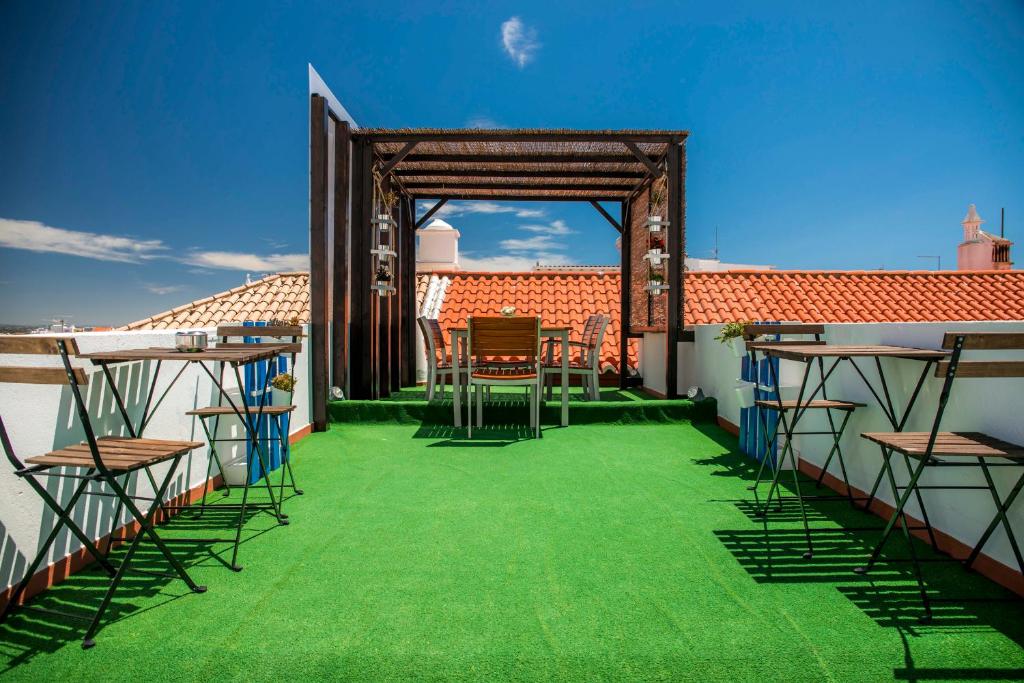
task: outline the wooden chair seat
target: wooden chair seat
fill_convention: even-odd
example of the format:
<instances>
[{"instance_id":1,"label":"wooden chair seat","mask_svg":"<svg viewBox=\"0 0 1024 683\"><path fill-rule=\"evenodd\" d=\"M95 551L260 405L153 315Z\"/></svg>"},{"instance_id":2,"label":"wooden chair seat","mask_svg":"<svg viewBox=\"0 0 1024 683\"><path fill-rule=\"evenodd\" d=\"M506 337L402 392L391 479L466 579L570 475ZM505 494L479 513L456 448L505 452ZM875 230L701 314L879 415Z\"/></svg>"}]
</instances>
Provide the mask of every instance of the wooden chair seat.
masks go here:
<instances>
[{"instance_id":1,"label":"wooden chair seat","mask_svg":"<svg viewBox=\"0 0 1024 683\"><path fill-rule=\"evenodd\" d=\"M204 446L203 442L163 440L143 438L99 437L97 442L102 462L109 470L121 472L137 469L161 462ZM84 468L95 468L95 462L88 443L83 442L38 456L28 458L24 461L29 465L58 466Z\"/></svg>"},{"instance_id":2,"label":"wooden chair seat","mask_svg":"<svg viewBox=\"0 0 1024 683\"><path fill-rule=\"evenodd\" d=\"M998 457L1016 460L1024 460L1024 447L1009 443L980 432L938 432L932 454L938 456L981 457ZM914 457L922 457L926 455L930 432L903 432L899 433L863 433L862 437L898 452Z\"/></svg>"},{"instance_id":3,"label":"wooden chair seat","mask_svg":"<svg viewBox=\"0 0 1024 683\"><path fill-rule=\"evenodd\" d=\"M231 415L236 415L235 410L229 406L211 406L187 411L185 415L204 417ZM295 410L297 406L291 405L286 406L264 406L262 410L265 415L271 415L275 416L289 413ZM250 406L250 409L254 415L258 413L259 409L257 406ZM242 409L244 415L244 410L241 406L238 408Z\"/></svg>"},{"instance_id":4,"label":"wooden chair seat","mask_svg":"<svg viewBox=\"0 0 1024 683\"><path fill-rule=\"evenodd\" d=\"M864 403L826 399L818 399L810 401L805 401L798 405L795 399L781 401L783 410L792 410L797 408L808 409L830 409L844 411L852 411L859 407L865 407ZM759 399L754 402L759 407L778 410L779 402L771 399Z\"/></svg>"},{"instance_id":5,"label":"wooden chair seat","mask_svg":"<svg viewBox=\"0 0 1024 683\"><path fill-rule=\"evenodd\" d=\"M537 378L537 372L526 372L518 371L514 368L500 369L502 368L483 368L485 369L475 370L472 374L472 378L480 380L502 380L506 381L513 380L528 380Z\"/></svg>"}]
</instances>

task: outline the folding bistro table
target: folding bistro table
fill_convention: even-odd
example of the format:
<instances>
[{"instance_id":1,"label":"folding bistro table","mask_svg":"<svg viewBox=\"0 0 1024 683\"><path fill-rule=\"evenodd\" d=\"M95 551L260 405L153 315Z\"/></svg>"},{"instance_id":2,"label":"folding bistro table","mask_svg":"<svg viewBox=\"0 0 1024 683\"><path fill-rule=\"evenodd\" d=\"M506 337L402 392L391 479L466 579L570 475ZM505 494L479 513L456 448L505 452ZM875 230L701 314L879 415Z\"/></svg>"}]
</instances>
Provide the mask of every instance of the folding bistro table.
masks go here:
<instances>
[{"instance_id":1,"label":"folding bistro table","mask_svg":"<svg viewBox=\"0 0 1024 683\"><path fill-rule=\"evenodd\" d=\"M569 365L570 349L569 342L570 328L561 326L542 326L540 334L543 339L552 339L561 342L561 369L560 373L561 387L561 426L569 426ZM461 355L461 348L468 340L468 327L451 327L449 331L451 339L453 362L457 363ZM461 388L461 373L457 372L453 374L454 423L456 427L462 427Z\"/></svg>"},{"instance_id":2,"label":"folding bistro table","mask_svg":"<svg viewBox=\"0 0 1024 683\"><path fill-rule=\"evenodd\" d=\"M288 524L287 516L282 513L279 497L275 496L269 475L268 461L260 436L264 417L270 413L266 398L269 394L270 373L266 373L259 406L250 406L245 399L245 387L240 368L251 363L272 359L290 350L291 344L250 344L215 347L195 352L183 352L166 348L153 348L99 352L79 355L101 367L120 413L131 437L141 437L153 414L164 398L191 362L199 365L217 388L220 400L226 401L230 413L238 417L252 443L252 452L256 455L262 479L270 498L270 505L247 503L249 509L270 509L281 526ZM139 361L155 361L156 365L148 394L138 426L133 426L109 366ZM179 362L182 366L157 400L153 402L157 381L164 362L172 363ZM235 538L183 538L167 539L180 542L234 543L231 567L238 570L237 555L240 538L240 527ZM229 365L232 369L241 400L239 406L228 393L224 384L224 371ZM188 506L172 506L161 503L162 510L179 509ZM120 519L120 506L114 515L114 524ZM220 363L219 372L213 371L209 365ZM246 505L242 502L242 515Z\"/></svg>"},{"instance_id":3,"label":"folding bistro table","mask_svg":"<svg viewBox=\"0 0 1024 683\"><path fill-rule=\"evenodd\" d=\"M790 449L797 425L807 411L815 406L817 396L822 393L828 380L841 362L846 361L851 365L870 391L895 432L902 432L912 411L924 382L932 366L948 356L947 351L882 345L829 345L807 344L780 345L768 342L748 344L748 349L760 352L766 356L803 363L805 368L796 400L785 404L777 398L779 410L791 410L791 419L781 421L786 438L786 449ZM924 366L913 391L901 415L894 404L881 360L883 358L897 358L922 362ZM863 507L868 509L882 480L886 476L896 496L900 494L891 466L892 449L883 449L883 460L881 468ZM795 493L800 505L808 548L805 557L810 557L813 551L809 526L798 486ZM858 363L859 358L874 361L878 376L878 388L867 376ZM767 498L761 510L766 511L777 490L781 467L777 467ZM921 509L924 525L934 546L934 534L921 497L917 493L917 501ZM812 369L817 364L822 377L808 395L808 383ZM778 380L772 367L772 382L778 387ZM908 472L912 470L909 458L904 456Z\"/></svg>"}]
</instances>

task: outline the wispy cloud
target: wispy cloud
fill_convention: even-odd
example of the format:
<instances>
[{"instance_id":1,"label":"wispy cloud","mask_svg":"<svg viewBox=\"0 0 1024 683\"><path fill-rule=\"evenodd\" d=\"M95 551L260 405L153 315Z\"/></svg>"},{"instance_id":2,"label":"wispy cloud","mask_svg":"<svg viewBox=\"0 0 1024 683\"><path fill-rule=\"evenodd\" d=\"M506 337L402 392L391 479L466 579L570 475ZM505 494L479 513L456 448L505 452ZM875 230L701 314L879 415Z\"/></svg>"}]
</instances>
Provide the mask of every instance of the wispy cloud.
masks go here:
<instances>
[{"instance_id":1,"label":"wispy cloud","mask_svg":"<svg viewBox=\"0 0 1024 683\"><path fill-rule=\"evenodd\" d=\"M521 69L525 67L532 60L540 45L537 39L537 34L534 29L523 24L519 17L513 16L501 24L501 36L503 49L512 61Z\"/></svg>"},{"instance_id":2,"label":"wispy cloud","mask_svg":"<svg viewBox=\"0 0 1024 683\"><path fill-rule=\"evenodd\" d=\"M49 226L36 221L17 220L0 218L0 247L25 250L42 253L56 253L112 262L135 263L163 256L167 249L161 240L140 240L128 237L71 230Z\"/></svg>"},{"instance_id":3,"label":"wispy cloud","mask_svg":"<svg viewBox=\"0 0 1024 683\"><path fill-rule=\"evenodd\" d=\"M266 272L295 271L309 269L309 259L308 254L273 254L266 256L248 253L220 251L196 251L189 254L184 260L191 265L203 268L222 269L255 272Z\"/></svg>"},{"instance_id":4,"label":"wispy cloud","mask_svg":"<svg viewBox=\"0 0 1024 683\"><path fill-rule=\"evenodd\" d=\"M494 129L507 127L500 124L491 118L487 116L480 115L469 118L465 123L465 128L484 129Z\"/></svg>"},{"instance_id":5,"label":"wispy cloud","mask_svg":"<svg viewBox=\"0 0 1024 683\"><path fill-rule=\"evenodd\" d=\"M434 216L442 218L449 217L455 217L473 214L512 214L519 218L543 218L546 214L542 209L533 209L510 205L484 201L453 201L445 204ZM418 213L423 214L435 205L433 204L418 206Z\"/></svg>"},{"instance_id":6,"label":"wispy cloud","mask_svg":"<svg viewBox=\"0 0 1024 683\"><path fill-rule=\"evenodd\" d=\"M161 295L165 295L177 292L182 290L184 286L178 285L169 285L165 286L149 284L144 285L146 290L154 294Z\"/></svg>"},{"instance_id":7,"label":"wispy cloud","mask_svg":"<svg viewBox=\"0 0 1024 683\"><path fill-rule=\"evenodd\" d=\"M141 240L129 237L64 229L46 225L40 222L0 218L0 248L18 249L42 253L56 253L103 261L133 264L157 259L182 263L200 269L222 269L257 272L271 272L308 269L308 254L273 253L269 255L211 250L196 248L173 251L160 240ZM148 290L158 294L166 294L177 290L158 285L146 286Z\"/></svg>"},{"instance_id":8,"label":"wispy cloud","mask_svg":"<svg viewBox=\"0 0 1024 683\"><path fill-rule=\"evenodd\" d=\"M521 230L548 235L567 235L576 232L566 225L565 220L557 219L548 224L533 224L520 226Z\"/></svg>"},{"instance_id":9,"label":"wispy cloud","mask_svg":"<svg viewBox=\"0 0 1024 683\"><path fill-rule=\"evenodd\" d=\"M468 255L460 255L460 265L463 270L474 271L509 272L530 271L538 264L547 265L572 265L572 261L563 254L538 252L527 256L506 254L476 257Z\"/></svg>"},{"instance_id":10,"label":"wispy cloud","mask_svg":"<svg viewBox=\"0 0 1024 683\"><path fill-rule=\"evenodd\" d=\"M548 235L536 235L538 236L523 239L513 238L501 240L498 245L503 249L514 252L521 251L548 251L554 249L564 249L566 245L555 242L553 237Z\"/></svg>"}]
</instances>

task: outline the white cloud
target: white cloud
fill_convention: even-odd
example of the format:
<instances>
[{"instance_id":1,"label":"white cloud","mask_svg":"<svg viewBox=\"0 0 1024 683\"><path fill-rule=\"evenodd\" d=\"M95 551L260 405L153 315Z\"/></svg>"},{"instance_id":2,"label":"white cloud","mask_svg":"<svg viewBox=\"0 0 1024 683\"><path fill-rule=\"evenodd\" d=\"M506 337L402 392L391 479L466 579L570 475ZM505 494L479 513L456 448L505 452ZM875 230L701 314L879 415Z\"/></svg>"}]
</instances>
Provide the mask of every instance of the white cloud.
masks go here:
<instances>
[{"instance_id":1,"label":"white cloud","mask_svg":"<svg viewBox=\"0 0 1024 683\"><path fill-rule=\"evenodd\" d=\"M220 251L195 251L185 258L185 263L204 268L223 269L256 272L273 272L306 270L309 266L309 259L308 254L272 254L268 256L261 256L256 254Z\"/></svg>"},{"instance_id":2,"label":"white cloud","mask_svg":"<svg viewBox=\"0 0 1024 683\"><path fill-rule=\"evenodd\" d=\"M165 295L177 292L184 288L180 285L172 285L164 286L148 284L144 286L146 290L154 294L161 295Z\"/></svg>"},{"instance_id":3,"label":"white cloud","mask_svg":"<svg viewBox=\"0 0 1024 683\"><path fill-rule=\"evenodd\" d=\"M502 249L514 252L537 250L564 249L566 245L557 243L554 241L552 236L546 235L540 235L523 239L513 238L501 240L499 244Z\"/></svg>"},{"instance_id":4,"label":"white cloud","mask_svg":"<svg viewBox=\"0 0 1024 683\"><path fill-rule=\"evenodd\" d=\"M478 116L474 116L467 120L465 124L465 128L484 129L496 129L506 127L487 116L480 115Z\"/></svg>"},{"instance_id":5,"label":"white cloud","mask_svg":"<svg viewBox=\"0 0 1024 683\"><path fill-rule=\"evenodd\" d=\"M17 220L0 218L0 247L44 253L57 253L113 262L134 263L159 257L168 248L159 240L138 240L134 238L63 229L46 225L36 221Z\"/></svg>"},{"instance_id":6,"label":"white cloud","mask_svg":"<svg viewBox=\"0 0 1024 683\"><path fill-rule=\"evenodd\" d=\"M542 209L533 209L484 201L450 201L443 206L433 215L440 218L455 217L472 214L483 214L487 215L498 214L512 214L520 218L543 218L546 214ZM433 207L434 203L417 206L418 213L423 214Z\"/></svg>"},{"instance_id":7,"label":"white cloud","mask_svg":"<svg viewBox=\"0 0 1024 683\"><path fill-rule=\"evenodd\" d=\"M524 68L533 58L540 45L537 39L537 32L532 28L525 26L519 17L514 16L502 23L501 28L502 45L506 53L520 69Z\"/></svg>"},{"instance_id":8,"label":"white cloud","mask_svg":"<svg viewBox=\"0 0 1024 683\"><path fill-rule=\"evenodd\" d=\"M568 227L564 220L558 219L548 224L533 224L520 226L520 229L531 232L549 235L567 235L576 232Z\"/></svg>"}]
</instances>

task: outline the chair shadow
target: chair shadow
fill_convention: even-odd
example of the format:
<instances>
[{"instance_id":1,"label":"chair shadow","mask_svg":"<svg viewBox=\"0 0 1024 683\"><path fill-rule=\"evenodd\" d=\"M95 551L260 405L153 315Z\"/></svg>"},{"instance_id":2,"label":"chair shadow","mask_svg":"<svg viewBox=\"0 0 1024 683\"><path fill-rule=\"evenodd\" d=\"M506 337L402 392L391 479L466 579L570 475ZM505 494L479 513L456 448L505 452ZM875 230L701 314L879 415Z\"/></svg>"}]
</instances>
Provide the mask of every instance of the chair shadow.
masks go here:
<instances>
[{"instance_id":1,"label":"chair shadow","mask_svg":"<svg viewBox=\"0 0 1024 683\"><path fill-rule=\"evenodd\" d=\"M436 440L427 447L487 448L504 447L523 441L535 440L534 430L528 426L495 424L482 427L474 427L472 438L468 437L468 428L422 423L411 438L417 439L429 439ZM542 434L547 428L542 428Z\"/></svg>"},{"instance_id":2,"label":"chair shadow","mask_svg":"<svg viewBox=\"0 0 1024 683\"><path fill-rule=\"evenodd\" d=\"M27 606L35 609L16 608L0 626L0 662L6 659L0 675L39 654L52 653L71 643L81 640L109 584L109 578L99 565L92 564L30 599ZM219 490L214 493L203 512L196 503L158 527L158 534L187 570L212 564L219 565L230 572L231 543L182 540L180 538L233 538L240 510L223 507L216 503L240 503L240 494L224 498ZM132 560L132 564L109 605L96 638L99 643L107 626L164 606L179 599L194 595L152 543L144 539ZM248 509L245 515L240 547L240 560L244 565L244 546L276 528L278 524L270 510ZM124 556L125 546L117 543L109 555L115 567ZM255 504L268 503L269 499L254 498L250 491L250 501ZM79 615L72 617L51 613L56 611ZM51 611L42 614L38 609Z\"/></svg>"},{"instance_id":3,"label":"chair shadow","mask_svg":"<svg viewBox=\"0 0 1024 683\"><path fill-rule=\"evenodd\" d=\"M804 583L836 584L836 589L880 625L902 629L909 633L979 629L996 630L1024 647L1024 620L1020 620L1021 598L984 577L965 569L958 561L933 550L929 544L915 538L912 547L922 561L922 572L932 604L933 620L926 625L919 622L923 609L910 558L910 547L898 529L886 546L879 563L866 575L855 574L854 569L864 565L880 536L885 520L854 507L843 496L829 501L805 501L814 556L805 560L807 542L797 501L788 497L793 495L793 484L787 471L788 483L779 484L785 498L781 514L772 506L765 517L757 516L753 491L744 499L718 501L734 504L753 524L750 528L717 530L713 532L757 583L793 584ZM728 452L698 462L716 468L718 476L733 476L745 481L755 478L758 464L732 448ZM805 493L830 494L830 488L816 489L814 480L800 474L799 484ZM978 670L955 670L959 677L981 675ZM902 671L903 677L926 676L908 669ZM768 489L763 481L759 489L762 501Z\"/></svg>"}]
</instances>

